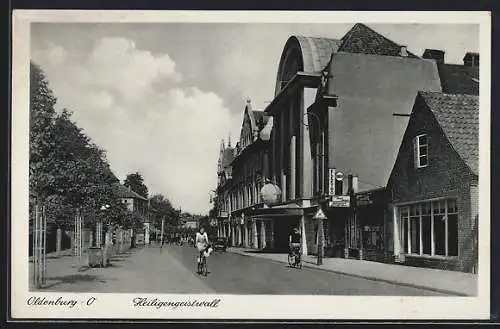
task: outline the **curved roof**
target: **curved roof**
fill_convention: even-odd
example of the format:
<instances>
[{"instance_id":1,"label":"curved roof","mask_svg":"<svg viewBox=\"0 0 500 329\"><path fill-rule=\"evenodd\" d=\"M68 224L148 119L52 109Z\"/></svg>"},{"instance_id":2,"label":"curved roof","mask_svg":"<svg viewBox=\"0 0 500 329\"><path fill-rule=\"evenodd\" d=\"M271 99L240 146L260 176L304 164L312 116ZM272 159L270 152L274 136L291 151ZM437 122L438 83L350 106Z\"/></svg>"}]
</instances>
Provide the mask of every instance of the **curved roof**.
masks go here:
<instances>
[{"instance_id":1,"label":"curved roof","mask_svg":"<svg viewBox=\"0 0 500 329\"><path fill-rule=\"evenodd\" d=\"M303 63L303 71L312 73L319 72L325 68L330 60L332 53L336 52L341 45L341 41L335 39L316 37L293 36L289 39L295 38L298 42L302 51Z\"/></svg>"},{"instance_id":2,"label":"curved roof","mask_svg":"<svg viewBox=\"0 0 500 329\"><path fill-rule=\"evenodd\" d=\"M333 53L337 51L341 44L341 41L336 39L316 37L296 36L291 36L287 41L285 45L281 56L277 75L275 93L277 95L281 89L281 79L290 58L291 54L295 54L291 57L299 56L300 60L299 67L296 68L297 71L301 71L309 73L319 73L327 66Z\"/></svg>"}]
</instances>

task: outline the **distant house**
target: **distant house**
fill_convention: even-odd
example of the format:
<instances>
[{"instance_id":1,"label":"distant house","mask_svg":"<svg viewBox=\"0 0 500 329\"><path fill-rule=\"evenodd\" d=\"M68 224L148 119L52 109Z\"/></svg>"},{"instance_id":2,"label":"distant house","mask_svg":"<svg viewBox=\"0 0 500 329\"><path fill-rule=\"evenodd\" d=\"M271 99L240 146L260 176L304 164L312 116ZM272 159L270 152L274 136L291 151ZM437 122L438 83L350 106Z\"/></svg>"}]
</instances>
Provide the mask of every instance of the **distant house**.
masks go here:
<instances>
[{"instance_id":1,"label":"distant house","mask_svg":"<svg viewBox=\"0 0 500 329\"><path fill-rule=\"evenodd\" d=\"M408 126L405 132L401 146L386 189L391 197L393 206L392 219L393 234L391 248L397 260L406 264L473 272L477 264L478 181L479 167L478 159L479 141L479 97L472 95L462 95L433 92L419 92L415 100Z\"/></svg>"},{"instance_id":2,"label":"distant house","mask_svg":"<svg viewBox=\"0 0 500 329\"><path fill-rule=\"evenodd\" d=\"M120 184L118 187L118 194L120 198L122 203L126 205L128 210L142 218L144 225L144 232L138 232L137 234L144 235L144 241L147 245L149 243L150 233L150 217L153 212L149 205L149 201L146 197L142 196L131 189L130 188Z\"/></svg>"},{"instance_id":3,"label":"distant house","mask_svg":"<svg viewBox=\"0 0 500 329\"><path fill-rule=\"evenodd\" d=\"M186 215L182 214L180 219L181 221L181 227L184 229L191 230L195 230L198 228L199 218L201 216L190 215Z\"/></svg>"}]
</instances>

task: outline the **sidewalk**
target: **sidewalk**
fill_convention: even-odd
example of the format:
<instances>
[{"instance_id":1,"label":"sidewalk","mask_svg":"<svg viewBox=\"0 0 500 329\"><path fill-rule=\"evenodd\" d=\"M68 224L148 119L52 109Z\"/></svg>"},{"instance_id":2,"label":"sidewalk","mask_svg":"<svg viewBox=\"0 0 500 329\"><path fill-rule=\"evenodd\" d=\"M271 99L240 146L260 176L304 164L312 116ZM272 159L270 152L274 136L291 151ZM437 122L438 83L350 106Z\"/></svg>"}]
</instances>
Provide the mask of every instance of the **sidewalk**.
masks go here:
<instances>
[{"instance_id":1,"label":"sidewalk","mask_svg":"<svg viewBox=\"0 0 500 329\"><path fill-rule=\"evenodd\" d=\"M34 289L30 279L30 290L48 292L72 292L77 293L88 292L111 293L190 293L197 294L204 293L215 294L214 290L207 285L205 280L201 280L193 268L186 267L180 261L173 257L167 248L161 250L156 244L139 248L135 248L116 254L112 257L110 266L103 268L98 267L92 268L86 267L84 257L62 256L58 258L50 258L47 262L47 282L42 288ZM30 268L34 267L31 262Z\"/></svg>"},{"instance_id":2,"label":"sidewalk","mask_svg":"<svg viewBox=\"0 0 500 329\"><path fill-rule=\"evenodd\" d=\"M307 255L303 259L303 267L309 268L373 280L432 290L449 294L454 294L464 296L477 296L477 275L466 273L400 265L340 258L324 258L321 266L316 265L316 256ZM261 258L283 263L288 263L288 255L285 253L264 253L258 250L241 248L229 248L228 251L245 256Z\"/></svg>"}]
</instances>

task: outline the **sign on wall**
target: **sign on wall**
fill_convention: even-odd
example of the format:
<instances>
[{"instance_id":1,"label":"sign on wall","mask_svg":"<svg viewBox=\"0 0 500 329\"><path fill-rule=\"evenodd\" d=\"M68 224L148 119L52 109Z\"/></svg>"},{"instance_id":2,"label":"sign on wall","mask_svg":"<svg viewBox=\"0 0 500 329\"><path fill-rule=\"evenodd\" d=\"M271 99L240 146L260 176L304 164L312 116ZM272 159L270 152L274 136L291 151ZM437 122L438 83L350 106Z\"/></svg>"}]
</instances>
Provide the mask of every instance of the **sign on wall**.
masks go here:
<instances>
[{"instance_id":1,"label":"sign on wall","mask_svg":"<svg viewBox=\"0 0 500 329\"><path fill-rule=\"evenodd\" d=\"M348 195L336 195L331 197L331 201L329 202L329 206L332 207L338 207L345 208L350 207L350 196Z\"/></svg>"},{"instance_id":2,"label":"sign on wall","mask_svg":"<svg viewBox=\"0 0 500 329\"><path fill-rule=\"evenodd\" d=\"M335 169L329 168L328 171L328 194L331 196L335 195Z\"/></svg>"}]
</instances>

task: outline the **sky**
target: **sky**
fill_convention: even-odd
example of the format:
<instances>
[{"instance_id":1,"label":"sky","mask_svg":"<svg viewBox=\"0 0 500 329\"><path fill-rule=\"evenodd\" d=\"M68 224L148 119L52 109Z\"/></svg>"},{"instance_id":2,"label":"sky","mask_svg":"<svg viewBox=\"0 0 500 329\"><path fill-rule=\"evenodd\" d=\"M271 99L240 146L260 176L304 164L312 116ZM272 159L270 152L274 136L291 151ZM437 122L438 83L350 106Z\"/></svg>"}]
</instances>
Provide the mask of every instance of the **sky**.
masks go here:
<instances>
[{"instance_id":1,"label":"sky","mask_svg":"<svg viewBox=\"0 0 500 329\"><path fill-rule=\"evenodd\" d=\"M33 23L31 27L31 59L43 69L58 100L56 107L60 110L65 108L73 112L73 118L95 142L105 150L112 169L122 181L128 173L139 171L142 175L151 194L161 193L184 211L203 214L209 211L209 194L217 185L216 169L221 141L231 138L233 146L239 137L245 103L250 98L254 109L262 109L272 100L279 61L286 41L292 35L340 38L355 24L290 24L176 23ZM367 24L373 29L399 44L407 46L409 51L420 56L426 48L445 50L445 61L449 63L461 63L465 52L479 52L479 25L383 24Z\"/></svg>"}]
</instances>

